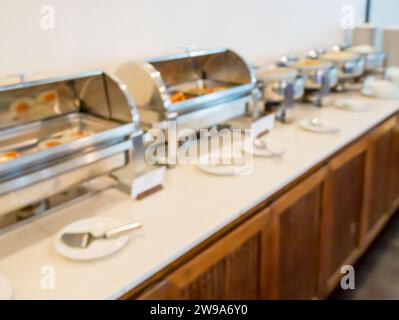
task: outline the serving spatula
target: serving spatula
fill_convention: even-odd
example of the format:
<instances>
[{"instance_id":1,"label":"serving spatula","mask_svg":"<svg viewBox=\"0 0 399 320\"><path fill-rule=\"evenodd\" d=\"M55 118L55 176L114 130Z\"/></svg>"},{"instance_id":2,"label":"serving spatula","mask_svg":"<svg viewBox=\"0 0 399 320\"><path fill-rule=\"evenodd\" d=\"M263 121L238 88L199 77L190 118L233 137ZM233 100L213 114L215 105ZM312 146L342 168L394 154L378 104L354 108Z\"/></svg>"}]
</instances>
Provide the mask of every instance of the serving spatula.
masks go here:
<instances>
[{"instance_id":1,"label":"serving spatula","mask_svg":"<svg viewBox=\"0 0 399 320\"><path fill-rule=\"evenodd\" d=\"M67 245L74 248L79 248L84 249L88 247L93 241L100 239L108 239L116 237L124 233L141 227L143 225L139 222L132 223L116 227L103 232L97 235L90 232L66 233L61 236L61 240Z\"/></svg>"}]
</instances>

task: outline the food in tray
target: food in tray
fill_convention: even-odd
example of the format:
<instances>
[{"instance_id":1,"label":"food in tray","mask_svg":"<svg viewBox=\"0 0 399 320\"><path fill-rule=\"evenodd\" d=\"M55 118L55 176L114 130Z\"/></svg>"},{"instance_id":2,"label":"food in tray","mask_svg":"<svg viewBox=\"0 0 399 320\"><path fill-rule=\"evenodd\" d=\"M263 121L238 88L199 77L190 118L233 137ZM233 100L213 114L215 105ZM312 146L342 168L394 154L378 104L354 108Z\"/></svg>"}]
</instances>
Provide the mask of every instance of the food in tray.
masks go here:
<instances>
[{"instance_id":1,"label":"food in tray","mask_svg":"<svg viewBox=\"0 0 399 320\"><path fill-rule=\"evenodd\" d=\"M86 137L94 134L94 132L93 131L76 128L71 128L73 129L68 129L54 134L49 138L54 138L62 140L64 143L69 141L78 139Z\"/></svg>"},{"instance_id":2,"label":"food in tray","mask_svg":"<svg viewBox=\"0 0 399 320\"><path fill-rule=\"evenodd\" d=\"M41 150L45 150L60 146L61 145L65 142L60 138L53 138L51 139L47 139L43 141L38 144L38 148Z\"/></svg>"},{"instance_id":3,"label":"food in tray","mask_svg":"<svg viewBox=\"0 0 399 320\"><path fill-rule=\"evenodd\" d=\"M18 98L12 102L9 109L12 117L18 119L34 119L47 116L54 114L52 106L48 103L44 103L38 102L33 99L29 98Z\"/></svg>"},{"instance_id":4,"label":"food in tray","mask_svg":"<svg viewBox=\"0 0 399 320\"><path fill-rule=\"evenodd\" d=\"M31 112L35 105L35 100L31 98L26 97L24 98L19 98L14 100L11 104L9 109L11 114L13 118L24 118L28 117L30 112Z\"/></svg>"},{"instance_id":5,"label":"food in tray","mask_svg":"<svg viewBox=\"0 0 399 320\"><path fill-rule=\"evenodd\" d=\"M174 103L181 102L187 100L188 97L182 92L179 92L172 94L170 97L171 102Z\"/></svg>"},{"instance_id":6,"label":"food in tray","mask_svg":"<svg viewBox=\"0 0 399 320\"><path fill-rule=\"evenodd\" d=\"M324 63L322 61L314 59L303 59L305 60L301 60L296 63L295 64L296 67L318 67L323 65Z\"/></svg>"},{"instance_id":7,"label":"food in tray","mask_svg":"<svg viewBox=\"0 0 399 320\"><path fill-rule=\"evenodd\" d=\"M38 94L37 99L38 102L42 104L51 105L53 105L57 103L58 101L58 96L57 91L53 90L49 90Z\"/></svg>"},{"instance_id":8,"label":"food in tray","mask_svg":"<svg viewBox=\"0 0 399 320\"><path fill-rule=\"evenodd\" d=\"M356 53L345 51L340 51L336 52L329 52L324 54L319 58L331 61L347 61L354 60L358 58L358 56Z\"/></svg>"},{"instance_id":9,"label":"food in tray","mask_svg":"<svg viewBox=\"0 0 399 320\"><path fill-rule=\"evenodd\" d=\"M0 163L4 163L8 161L12 160L20 156L20 154L18 152L14 151L8 151L10 152L0 153Z\"/></svg>"},{"instance_id":10,"label":"food in tray","mask_svg":"<svg viewBox=\"0 0 399 320\"><path fill-rule=\"evenodd\" d=\"M177 93L172 94L170 98L172 103L174 103L181 102L194 97L214 93L225 90L228 88L224 86L206 87L207 86L203 87L193 87L188 89L183 92L184 91L175 92Z\"/></svg>"},{"instance_id":11,"label":"food in tray","mask_svg":"<svg viewBox=\"0 0 399 320\"><path fill-rule=\"evenodd\" d=\"M11 114L13 118L22 119L34 119L47 116L54 114L53 107L57 105L59 101L58 94L56 90L49 90L39 94L35 99L28 97L24 97L15 99L11 104L9 109Z\"/></svg>"},{"instance_id":12,"label":"food in tray","mask_svg":"<svg viewBox=\"0 0 399 320\"><path fill-rule=\"evenodd\" d=\"M42 141L38 144L38 146L40 150L44 150L60 146L69 142L89 136L94 134L94 132L88 130L84 130L76 128L72 128L74 129L69 129L61 132L55 133L49 137L49 138Z\"/></svg>"},{"instance_id":13,"label":"food in tray","mask_svg":"<svg viewBox=\"0 0 399 320\"><path fill-rule=\"evenodd\" d=\"M61 135L61 139L65 142L71 141L74 140L86 137L94 134L94 133L88 130L84 130L78 129L74 128L76 129L72 129L64 131L63 131Z\"/></svg>"},{"instance_id":14,"label":"food in tray","mask_svg":"<svg viewBox=\"0 0 399 320\"><path fill-rule=\"evenodd\" d=\"M228 88L222 86L218 86L216 87L208 87L190 88L191 89L187 90L187 93L198 96L209 94L225 90Z\"/></svg>"},{"instance_id":15,"label":"food in tray","mask_svg":"<svg viewBox=\"0 0 399 320\"><path fill-rule=\"evenodd\" d=\"M29 113L29 118L32 119L36 119L49 116L54 115L54 112L52 107L47 104L41 103L36 103L31 109Z\"/></svg>"}]
</instances>

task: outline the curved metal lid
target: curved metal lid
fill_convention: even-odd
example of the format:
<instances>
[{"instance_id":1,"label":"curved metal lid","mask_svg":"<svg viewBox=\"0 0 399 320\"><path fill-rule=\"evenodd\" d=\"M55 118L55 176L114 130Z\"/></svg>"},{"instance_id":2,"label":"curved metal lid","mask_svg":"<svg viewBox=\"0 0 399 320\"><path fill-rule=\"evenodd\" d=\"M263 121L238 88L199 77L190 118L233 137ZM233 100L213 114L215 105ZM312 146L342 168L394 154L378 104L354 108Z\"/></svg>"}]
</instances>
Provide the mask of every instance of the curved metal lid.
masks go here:
<instances>
[{"instance_id":1,"label":"curved metal lid","mask_svg":"<svg viewBox=\"0 0 399 320\"><path fill-rule=\"evenodd\" d=\"M143 62L128 62L118 68L117 73L118 77L126 83L139 108L153 110L160 114L164 112L175 112L180 113L193 111L199 107L212 106L219 101L233 98L247 94L256 87L256 74L246 61L233 51L225 48L210 50L189 51L173 55L149 59ZM176 93L186 93L183 99L173 99ZM209 91L200 90L208 87ZM194 89L199 89L193 94Z\"/></svg>"},{"instance_id":2,"label":"curved metal lid","mask_svg":"<svg viewBox=\"0 0 399 320\"><path fill-rule=\"evenodd\" d=\"M42 120L47 118L74 112L83 112L99 116L103 118L124 123L133 123L139 126L139 117L134 103L127 90L126 86L118 80L100 70L85 72L67 76L18 83L4 86L0 86L0 129L19 125L33 121Z\"/></svg>"}]
</instances>

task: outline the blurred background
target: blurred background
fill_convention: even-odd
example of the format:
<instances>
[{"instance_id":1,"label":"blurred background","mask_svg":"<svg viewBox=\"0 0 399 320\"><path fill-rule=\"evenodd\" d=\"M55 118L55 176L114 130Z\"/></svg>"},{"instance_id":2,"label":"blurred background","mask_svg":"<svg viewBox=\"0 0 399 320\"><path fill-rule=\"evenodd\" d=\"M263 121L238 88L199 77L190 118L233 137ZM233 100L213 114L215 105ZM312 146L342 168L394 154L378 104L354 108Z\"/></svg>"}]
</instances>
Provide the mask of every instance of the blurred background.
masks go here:
<instances>
[{"instance_id":1,"label":"blurred background","mask_svg":"<svg viewBox=\"0 0 399 320\"><path fill-rule=\"evenodd\" d=\"M201 48L210 48L224 46L235 49L253 63L262 64L273 61L282 54L306 52L310 48L334 45L342 39L342 30L340 26L345 17L345 8L349 5L353 10L354 23L364 23L366 14L367 0L330 0L326 1L314 0L217 0L167 0L113 0L68 0L1 0L0 36L2 40L0 55L0 76L17 73L47 72L57 74L97 68L113 71L122 61L179 52L190 46ZM394 5L399 1L373 0L371 19L380 23L386 12L392 12L392 20L397 10L387 10L382 13L380 9L381 3L386 2ZM54 28L45 30L41 26L48 13L43 6L52 6L54 10Z\"/></svg>"}]
</instances>

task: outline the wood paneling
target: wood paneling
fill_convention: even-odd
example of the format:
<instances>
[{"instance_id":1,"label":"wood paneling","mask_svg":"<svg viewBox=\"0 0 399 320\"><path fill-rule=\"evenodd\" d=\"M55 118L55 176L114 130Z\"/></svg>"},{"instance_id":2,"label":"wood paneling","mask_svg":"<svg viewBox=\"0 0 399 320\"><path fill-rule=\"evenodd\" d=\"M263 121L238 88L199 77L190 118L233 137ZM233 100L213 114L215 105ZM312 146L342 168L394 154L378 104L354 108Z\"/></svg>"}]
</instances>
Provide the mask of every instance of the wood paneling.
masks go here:
<instances>
[{"instance_id":1,"label":"wood paneling","mask_svg":"<svg viewBox=\"0 0 399 320\"><path fill-rule=\"evenodd\" d=\"M390 173L391 171L390 178L391 176L390 185L390 196L391 212L395 211L399 204L399 116L396 116L396 124L393 130L391 150L391 158Z\"/></svg>"},{"instance_id":2,"label":"wood paneling","mask_svg":"<svg viewBox=\"0 0 399 320\"><path fill-rule=\"evenodd\" d=\"M225 232L211 238L209 242L184 261L172 264L167 274L159 278L159 282L147 289L138 298L143 299L299 299L325 298L339 282L341 276L340 271L342 265L354 263L367 248L384 226L394 209L399 203L399 124L396 117L392 117L351 145L314 169L313 173L282 191L274 198L272 203L268 202L251 212L252 217L243 219ZM260 209L269 204L270 208Z\"/></svg>"},{"instance_id":3,"label":"wood paneling","mask_svg":"<svg viewBox=\"0 0 399 320\"><path fill-rule=\"evenodd\" d=\"M228 289L229 295L229 299L237 300L242 298L247 299L255 299L260 298L260 291L258 287L260 280L260 276L261 272L260 267L260 249L262 246L261 234L258 233L229 255L226 257L229 275L225 278L229 279L229 285Z\"/></svg>"},{"instance_id":4,"label":"wood paneling","mask_svg":"<svg viewBox=\"0 0 399 320\"><path fill-rule=\"evenodd\" d=\"M391 138L391 132L386 132L375 141L372 152L373 170L371 174L371 179L370 206L368 225L368 231L372 228L379 219L388 209L387 205L388 205L387 201L389 174L388 166Z\"/></svg>"},{"instance_id":5,"label":"wood paneling","mask_svg":"<svg viewBox=\"0 0 399 320\"><path fill-rule=\"evenodd\" d=\"M321 223L320 258L320 281L319 288L321 296L325 296L333 290L337 283L340 277L340 270L343 265L352 263L355 258L354 254L359 244L360 226L360 220L363 208L364 196L364 180L367 142L364 138L363 140L348 148L331 161L328 167L328 173L324 182L323 195L323 209Z\"/></svg>"},{"instance_id":6,"label":"wood paneling","mask_svg":"<svg viewBox=\"0 0 399 320\"><path fill-rule=\"evenodd\" d=\"M274 241L274 253L273 258L274 262L273 275L274 277L272 295L274 299L311 299L316 296L318 277L319 233L319 222L322 182L326 171L324 168L309 177L284 195L271 206L273 217Z\"/></svg>"},{"instance_id":7,"label":"wood paneling","mask_svg":"<svg viewBox=\"0 0 399 320\"><path fill-rule=\"evenodd\" d=\"M142 297L164 296L168 299L215 299L219 300L228 299L260 299L269 298L270 293L270 268L271 236L271 217L269 209L264 209L254 217L218 241L186 264L179 268L166 278L163 285L159 286L160 294L152 290L152 294L144 293Z\"/></svg>"},{"instance_id":8,"label":"wood paneling","mask_svg":"<svg viewBox=\"0 0 399 320\"><path fill-rule=\"evenodd\" d=\"M168 299L169 291L168 283L166 281L162 281L149 288L143 293L139 296L133 299L144 300L163 300Z\"/></svg>"},{"instance_id":9,"label":"wood paneling","mask_svg":"<svg viewBox=\"0 0 399 320\"><path fill-rule=\"evenodd\" d=\"M362 222L362 237L365 242L370 242L375 235L374 228L379 229L382 221L386 220L386 216L389 212L390 207L389 203L391 174L390 170L391 162L391 152L393 132L396 122L394 118L391 118L373 131L370 136L367 154L365 181L365 204Z\"/></svg>"}]
</instances>

